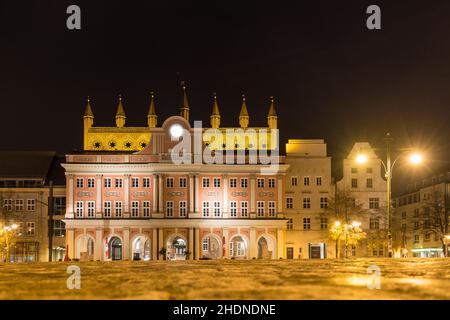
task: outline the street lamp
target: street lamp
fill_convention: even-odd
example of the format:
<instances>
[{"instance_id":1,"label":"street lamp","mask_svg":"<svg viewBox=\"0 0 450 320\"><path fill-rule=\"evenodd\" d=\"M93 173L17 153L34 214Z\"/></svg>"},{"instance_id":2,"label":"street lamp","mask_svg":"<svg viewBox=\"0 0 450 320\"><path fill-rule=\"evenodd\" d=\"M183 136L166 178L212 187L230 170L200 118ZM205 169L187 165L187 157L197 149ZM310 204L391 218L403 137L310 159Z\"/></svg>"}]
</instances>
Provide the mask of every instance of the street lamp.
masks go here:
<instances>
[{"instance_id":1,"label":"street lamp","mask_svg":"<svg viewBox=\"0 0 450 320\"><path fill-rule=\"evenodd\" d=\"M391 143L393 139L391 138L390 133L387 133L385 138L386 144L386 164L381 160L384 169L387 186L387 218L388 240L388 256L391 257L393 256L392 251L392 244L391 221L391 196L392 174L393 169L398 159L404 156L408 153L408 159L410 164L415 165L422 163L423 159L422 153L415 152L411 152L411 149L401 149L403 150L391 163ZM357 155L356 160L357 163L362 164L366 163L368 160L368 156L362 153Z\"/></svg>"}]
</instances>

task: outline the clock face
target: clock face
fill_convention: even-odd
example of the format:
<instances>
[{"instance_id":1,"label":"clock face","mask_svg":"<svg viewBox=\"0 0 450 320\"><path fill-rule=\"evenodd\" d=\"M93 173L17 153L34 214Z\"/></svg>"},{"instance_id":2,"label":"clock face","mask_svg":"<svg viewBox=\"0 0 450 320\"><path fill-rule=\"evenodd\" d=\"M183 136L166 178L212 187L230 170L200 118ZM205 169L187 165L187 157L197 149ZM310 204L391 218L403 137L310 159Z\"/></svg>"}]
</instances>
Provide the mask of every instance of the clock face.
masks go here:
<instances>
[{"instance_id":1,"label":"clock face","mask_svg":"<svg viewBox=\"0 0 450 320\"><path fill-rule=\"evenodd\" d=\"M182 136L183 130L182 126L178 124L173 124L170 128L170 135L174 138L178 138Z\"/></svg>"}]
</instances>

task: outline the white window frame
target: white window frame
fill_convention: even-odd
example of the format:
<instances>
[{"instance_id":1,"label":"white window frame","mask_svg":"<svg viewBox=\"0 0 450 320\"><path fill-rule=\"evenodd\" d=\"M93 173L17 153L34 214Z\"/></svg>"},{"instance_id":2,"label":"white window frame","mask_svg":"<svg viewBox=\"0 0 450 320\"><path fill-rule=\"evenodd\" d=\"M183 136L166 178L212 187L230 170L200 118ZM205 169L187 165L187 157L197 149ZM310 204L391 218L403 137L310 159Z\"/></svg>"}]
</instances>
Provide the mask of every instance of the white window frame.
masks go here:
<instances>
[{"instance_id":1,"label":"white window frame","mask_svg":"<svg viewBox=\"0 0 450 320\"><path fill-rule=\"evenodd\" d=\"M257 188L261 188L260 189L265 187L265 179L263 178L257 178Z\"/></svg>"},{"instance_id":2,"label":"white window frame","mask_svg":"<svg viewBox=\"0 0 450 320\"><path fill-rule=\"evenodd\" d=\"M123 205L122 201L115 201L114 207L115 217L122 217L123 209Z\"/></svg>"},{"instance_id":3,"label":"white window frame","mask_svg":"<svg viewBox=\"0 0 450 320\"><path fill-rule=\"evenodd\" d=\"M166 177L166 188L173 188L174 186L174 178L172 177Z\"/></svg>"},{"instance_id":4,"label":"white window frame","mask_svg":"<svg viewBox=\"0 0 450 320\"><path fill-rule=\"evenodd\" d=\"M112 178L107 177L105 178L104 179L104 188L111 188L112 184Z\"/></svg>"},{"instance_id":5,"label":"white window frame","mask_svg":"<svg viewBox=\"0 0 450 320\"><path fill-rule=\"evenodd\" d=\"M174 202L172 201L166 201L166 216L169 217L173 217Z\"/></svg>"},{"instance_id":6,"label":"white window frame","mask_svg":"<svg viewBox=\"0 0 450 320\"><path fill-rule=\"evenodd\" d=\"M118 188L122 188L123 186L123 179L121 178L115 178L115 187Z\"/></svg>"},{"instance_id":7,"label":"white window frame","mask_svg":"<svg viewBox=\"0 0 450 320\"><path fill-rule=\"evenodd\" d=\"M221 178L218 177L214 177L213 180L213 187L216 188L220 188L221 186Z\"/></svg>"},{"instance_id":8,"label":"white window frame","mask_svg":"<svg viewBox=\"0 0 450 320\"><path fill-rule=\"evenodd\" d=\"M257 216L260 217L264 217L265 213L265 202L263 201L257 201Z\"/></svg>"},{"instance_id":9,"label":"white window frame","mask_svg":"<svg viewBox=\"0 0 450 320\"><path fill-rule=\"evenodd\" d=\"M186 217L187 215L187 201L183 200L184 201L179 201L179 216L182 217Z\"/></svg>"},{"instance_id":10,"label":"white window frame","mask_svg":"<svg viewBox=\"0 0 450 320\"><path fill-rule=\"evenodd\" d=\"M274 201L268 201L268 213L269 217L275 217L276 215L276 202Z\"/></svg>"},{"instance_id":11,"label":"white window frame","mask_svg":"<svg viewBox=\"0 0 450 320\"><path fill-rule=\"evenodd\" d=\"M150 217L151 209L151 202L147 200L142 202L143 212L143 217Z\"/></svg>"},{"instance_id":12,"label":"white window frame","mask_svg":"<svg viewBox=\"0 0 450 320\"><path fill-rule=\"evenodd\" d=\"M35 222L27 222L27 228L26 232L27 236L34 236L35 234Z\"/></svg>"},{"instance_id":13,"label":"white window frame","mask_svg":"<svg viewBox=\"0 0 450 320\"><path fill-rule=\"evenodd\" d=\"M185 177L180 177L179 180L179 187L182 188L187 188L187 178Z\"/></svg>"},{"instance_id":14,"label":"white window frame","mask_svg":"<svg viewBox=\"0 0 450 320\"><path fill-rule=\"evenodd\" d=\"M29 211L34 212L36 209L36 200L34 199L27 199L27 211Z\"/></svg>"},{"instance_id":15,"label":"white window frame","mask_svg":"<svg viewBox=\"0 0 450 320\"><path fill-rule=\"evenodd\" d=\"M105 218L106 217L111 217L112 211L112 201L104 201L103 206L103 210Z\"/></svg>"},{"instance_id":16,"label":"white window frame","mask_svg":"<svg viewBox=\"0 0 450 320\"><path fill-rule=\"evenodd\" d=\"M145 188L149 188L151 184L151 178L149 177L144 177L143 180L143 187Z\"/></svg>"},{"instance_id":17,"label":"white window frame","mask_svg":"<svg viewBox=\"0 0 450 320\"><path fill-rule=\"evenodd\" d=\"M237 217L237 201L230 201L230 217Z\"/></svg>"},{"instance_id":18,"label":"white window frame","mask_svg":"<svg viewBox=\"0 0 450 320\"><path fill-rule=\"evenodd\" d=\"M135 200L131 202L131 216L134 217L139 217L139 201L138 201Z\"/></svg>"},{"instance_id":19,"label":"white window frame","mask_svg":"<svg viewBox=\"0 0 450 320\"><path fill-rule=\"evenodd\" d=\"M202 180L202 187L205 188L209 188L210 186L210 178L207 177L203 177Z\"/></svg>"},{"instance_id":20,"label":"white window frame","mask_svg":"<svg viewBox=\"0 0 450 320\"><path fill-rule=\"evenodd\" d=\"M87 214L88 218L94 218L95 216L95 201L88 201L87 204Z\"/></svg>"},{"instance_id":21,"label":"white window frame","mask_svg":"<svg viewBox=\"0 0 450 320\"><path fill-rule=\"evenodd\" d=\"M310 177L308 176L304 176L303 179L303 185L306 186L310 186Z\"/></svg>"},{"instance_id":22,"label":"white window frame","mask_svg":"<svg viewBox=\"0 0 450 320\"><path fill-rule=\"evenodd\" d=\"M132 182L131 185L132 188L139 188L139 177L132 177L131 182Z\"/></svg>"},{"instance_id":23,"label":"white window frame","mask_svg":"<svg viewBox=\"0 0 450 320\"><path fill-rule=\"evenodd\" d=\"M297 186L298 184L298 177L296 176L291 176L291 186Z\"/></svg>"},{"instance_id":24,"label":"white window frame","mask_svg":"<svg viewBox=\"0 0 450 320\"><path fill-rule=\"evenodd\" d=\"M232 188L237 188L237 179L236 177L232 177L231 179L230 177L229 183L229 187Z\"/></svg>"},{"instance_id":25,"label":"white window frame","mask_svg":"<svg viewBox=\"0 0 450 320\"><path fill-rule=\"evenodd\" d=\"M213 204L213 211L214 217L220 217L221 215L221 202L219 201L214 201Z\"/></svg>"},{"instance_id":26,"label":"white window frame","mask_svg":"<svg viewBox=\"0 0 450 320\"><path fill-rule=\"evenodd\" d=\"M87 188L95 188L95 178L87 178Z\"/></svg>"},{"instance_id":27,"label":"white window frame","mask_svg":"<svg viewBox=\"0 0 450 320\"><path fill-rule=\"evenodd\" d=\"M83 201L76 201L76 217L78 218L82 218L84 213L83 210L84 212L84 205Z\"/></svg>"},{"instance_id":28,"label":"white window frame","mask_svg":"<svg viewBox=\"0 0 450 320\"><path fill-rule=\"evenodd\" d=\"M210 202L208 201L203 201L202 204L202 216L205 217L209 217L210 215Z\"/></svg>"},{"instance_id":29,"label":"white window frame","mask_svg":"<svg viewBox=\"0 0 450 320\"><path fill-rule=\"evenodd\" d=\"M248 217L248 201L241 201L240 204L240 209L241 217Z\"/></svg>"},{"instance_id":30,"label":"white window frame","mask_svg":"<svg viewBox=\"0 0 450 320\"><path fill-rule=\"evenodd\" d=\"M268 188L275 188L276 184L276 179L274 178L268 178Z\"/></svg>"},{"instance_id":31,"label":"white window frame","mask_svg":"<svg viewBox=\"0 0 450 320\"><path fill-rule=\"evenodd\" d=\"M293 197L286 197L286 209L293 209Z\"/></svg>"},{"instance_id":32,"label":"white window frame","mask_svg":"<svg viewBox=\"0 0 450 320\"><path fill-rule=\"evenodd\" d=\"M240 180L240 184L241 188L248 188L248 178L241 178Z\"/></svg>"},{"instance_id":33,"label":"white window frame","mask_svg":"<svg viewBox=\"0 0 450 320\"><path fill-rule=\"evenodd\" d=\"M76 178L76 188L84 188L84 178Z\"/></svg>"}]
</instances>

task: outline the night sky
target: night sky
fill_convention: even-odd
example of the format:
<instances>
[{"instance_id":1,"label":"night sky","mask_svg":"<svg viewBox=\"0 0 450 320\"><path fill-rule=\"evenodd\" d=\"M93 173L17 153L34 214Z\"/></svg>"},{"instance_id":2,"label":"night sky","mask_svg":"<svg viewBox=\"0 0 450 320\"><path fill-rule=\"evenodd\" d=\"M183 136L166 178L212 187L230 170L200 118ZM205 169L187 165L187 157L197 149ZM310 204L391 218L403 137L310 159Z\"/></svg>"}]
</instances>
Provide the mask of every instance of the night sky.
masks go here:
<instances>
[{"instance_id":1,"label":"night sky","mask_svg":"<svg viewBox=\"0 0 450 320\"><path fill-rule=\"evenodd\" d=\"M150 91L155 91L159 124L169 116L177 113L177 78L186 81L191 105L191 119L209 121L213 92L217 92L223 126L237 125L242 93L246 93L251 125L265 125L268 108L268 96L275 95L283 143L289 138L324 138L328 144L329 153L337 162L347 153L355 141L368 141L377 146L383 146L383 134L389 130L400 146L418 146L427 150L429 168L448 164L450 145L448 134L450 91L450 1L322 1L154 1L30 1L0 0L0 101L2 117L0 149L15 150L55 150L64 154L82 146L82 116L87 95L91 96L96 126L113 125L118 93L123 95L128 126L144 126L146 122ZM82 12L82 30L70 32L66 27L66 8L71 4L80 5ZM366 28L366 7L371 4L380 5L382 13L382 30L371 31Z\"/></svg>"}]
</instances>

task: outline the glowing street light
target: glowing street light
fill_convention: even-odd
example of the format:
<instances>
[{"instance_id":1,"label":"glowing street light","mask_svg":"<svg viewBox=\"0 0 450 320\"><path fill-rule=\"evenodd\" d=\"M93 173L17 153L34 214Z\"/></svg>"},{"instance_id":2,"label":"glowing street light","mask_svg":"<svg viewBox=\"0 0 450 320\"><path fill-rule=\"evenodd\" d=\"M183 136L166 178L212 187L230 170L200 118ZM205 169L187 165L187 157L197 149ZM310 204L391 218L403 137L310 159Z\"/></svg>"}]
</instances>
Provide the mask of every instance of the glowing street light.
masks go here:
<instances>
[{"instance_id":1,"label":"glowing street light","mask_svg":"<svg viewBox=\"0 0 450 320\"><path fill-rule=\"evenodd\" d=\"M385 139L386 143L386 163L380 161L384 168L387 187L387 217L388 245L388 249L389 257L393 256L392 252L392 248L391 219L391 188L392 172L397 160L405 155L404 153L400 153L397 158L395 158L391 163L391 141L393 140L390 135L388 132ZM415 152L409 155L409 160L410 164L415 165L419 165L423 160L423 156L419 153ZM355 160L358 164L362 164L367 163L368 159L367 155L361 153L357 155Z\"/></svg>"},{"instance_id":2,"label":"glowing street light","mask_svg":"<svg viewBox=\"0 0 450 320\"><path fill-rule=\"evenodd\" d=\"M419 164L423 161L423 157L422 154L418 153L414 153L410 155L409 160L411 164L415 165Z\"/></svg>"},{"instance_id":3,"label":"glowing street light","mask_svg":"<svg viewBox=\"0 0 450 320\"><path fill-rule=\"evenodd\" d=\"M356 158L357 163L362 164L366 163L368 160L368 159L367 155L363 154L358 154Z\"/></svg>"}]
</instances>

